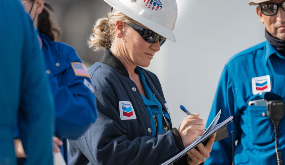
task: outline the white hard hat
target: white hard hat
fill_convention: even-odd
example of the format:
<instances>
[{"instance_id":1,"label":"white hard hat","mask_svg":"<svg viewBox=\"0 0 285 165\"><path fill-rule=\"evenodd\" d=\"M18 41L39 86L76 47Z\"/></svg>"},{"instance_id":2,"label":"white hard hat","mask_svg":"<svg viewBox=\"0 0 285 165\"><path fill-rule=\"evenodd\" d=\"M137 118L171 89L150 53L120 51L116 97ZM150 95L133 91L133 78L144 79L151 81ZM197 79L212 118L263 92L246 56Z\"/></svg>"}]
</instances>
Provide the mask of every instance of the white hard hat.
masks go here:
<instances>
[{"instance_id":1,"label":"white hard hat","mask_svg":"<svg viewBox=\"0 0 285 165\"><path fill-rule=\"evenodd\" d=\"M177 5L176 0L103 0L106 2L111 6L129 17L145 26L155 32L166 38L171 40L175 42L176 41L174 36L173 31L177 17L178 12L177 11Z\"/></svg>"},{"instance_id":2,"label":"white hard hat","mask_svg":"<svg viewBox=\"0 0 285 165\"><path fill-rule=\"evenodd\" d=\"M271 0L249 0L249 4L252 5L258 5L260 3L269 1Z\"/></svg>"}]
</instances>

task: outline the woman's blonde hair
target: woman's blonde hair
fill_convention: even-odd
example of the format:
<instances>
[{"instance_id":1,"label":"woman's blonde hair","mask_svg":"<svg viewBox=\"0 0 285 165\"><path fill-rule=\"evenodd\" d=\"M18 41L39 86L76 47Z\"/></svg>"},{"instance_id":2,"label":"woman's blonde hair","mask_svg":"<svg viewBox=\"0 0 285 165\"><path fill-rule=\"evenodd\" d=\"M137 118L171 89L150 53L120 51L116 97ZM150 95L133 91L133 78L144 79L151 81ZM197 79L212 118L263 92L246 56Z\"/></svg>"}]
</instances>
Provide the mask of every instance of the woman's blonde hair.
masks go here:
<instances>
[{"instance_id":1,"label":"woman's blonde hair","mask_svg":"<svg viewBox=\"0 0 285 165\"><path fill-rule=\"evenodd\" d=\"M108 13L109 20L108 18L102 18L97 20L94 26L93 30L93 34L91 34L89 38L88 43L89 48L93 48L94 51L97 51L103 48L110 48L115 37L115 22L119 20L126 23L132 22L136 22L121 12L115 9L113 11Z\"/></svg>"}]
</instances>

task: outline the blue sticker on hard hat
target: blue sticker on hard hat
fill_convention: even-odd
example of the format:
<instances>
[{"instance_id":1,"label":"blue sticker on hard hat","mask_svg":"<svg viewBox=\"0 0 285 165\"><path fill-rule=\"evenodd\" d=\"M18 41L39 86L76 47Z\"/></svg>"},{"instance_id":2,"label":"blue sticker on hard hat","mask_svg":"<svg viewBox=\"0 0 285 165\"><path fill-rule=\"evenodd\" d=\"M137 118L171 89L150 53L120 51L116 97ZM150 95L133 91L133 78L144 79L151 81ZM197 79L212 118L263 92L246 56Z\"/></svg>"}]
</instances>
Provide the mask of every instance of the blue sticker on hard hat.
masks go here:
<instances>
[{"instance_id":1,"label":"blue sticker on hard hat","mask_svg":"<svg viewBox=\"0 0 285 165\"><path fill-rule=\"evenodd\" d=\"M152 10L156 10L156 11L160 9L162 9L162 2L161 4L160 0L144 0L145 3L148 8Z\"/></svg>"}]
</instances>

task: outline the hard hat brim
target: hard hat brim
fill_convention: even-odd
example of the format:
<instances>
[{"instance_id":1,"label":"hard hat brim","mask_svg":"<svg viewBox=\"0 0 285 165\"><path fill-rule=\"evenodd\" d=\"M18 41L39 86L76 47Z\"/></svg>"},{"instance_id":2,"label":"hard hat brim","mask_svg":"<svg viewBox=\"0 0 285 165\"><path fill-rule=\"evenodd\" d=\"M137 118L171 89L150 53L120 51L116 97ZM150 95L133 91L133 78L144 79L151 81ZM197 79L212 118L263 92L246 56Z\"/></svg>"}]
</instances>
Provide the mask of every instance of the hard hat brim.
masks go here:
<instances>
[{"instance_id":1,"label":"hard hat brim","mask_svg":"<svg viewBox=\"0 0 285 165\"><path fill-rule=\"evenodd\" d=\"M271 0L250 0L249 3L249 5L259 5L260 3L269 1Z\"/></svg>"},{"instance_id":2,"label":"hard hat brim","mask_svg":"<svg viewBox=\"0 0 285 165\"><path fill-rule=\"evenodd\" d=\"M107 3L114 8L118 10L127 16L138 22L147 27L158 34L174 42L176 42L176 40L172 30L165 27L155 22L147 20L147 19L141 16L140 15L140 11L139 11L136 13L134 13L134 11L129 10L127 7L118 1L112 1L112 2L108 0L103 0Z\"/></svg>"}]
</instances>

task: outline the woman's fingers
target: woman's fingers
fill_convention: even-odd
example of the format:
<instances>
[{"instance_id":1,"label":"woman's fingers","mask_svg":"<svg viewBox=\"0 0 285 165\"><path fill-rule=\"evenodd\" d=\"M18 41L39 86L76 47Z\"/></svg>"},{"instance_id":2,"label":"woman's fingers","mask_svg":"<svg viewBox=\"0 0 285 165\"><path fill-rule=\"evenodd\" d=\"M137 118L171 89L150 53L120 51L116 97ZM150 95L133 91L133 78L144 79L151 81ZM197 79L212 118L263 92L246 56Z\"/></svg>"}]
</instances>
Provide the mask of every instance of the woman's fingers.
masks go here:
<instances>
[{"instance_id":1,"label":"woman's fingers","mask_svg":"<svg viewBox=\"0 0 285 165\"><path fill-rule=\"evenodd\" d=\"M209 151L210 153L212 151L212 147L214 143L216 135L216 133L214 133L210 138L206 146L204 147L207 148Z\"/></svg>"},{"instance_id":2,"label":"woman's fingers","mask_svg":"<svg viewBox=\"0 0 285 165\"><path fill-rule=\"evenodd\" d=\"M200 115L198 114L193 114L184 118L178 130L182 139L184 146L186 146L193 142L197 137L203 134L205 127L204 120L202 119L200 119Z\"/></svg>"},{"instance_id":3,"label":"woman's fingers","mask_svg":"<svg viewBox=\"0 0 285 165\"><path fill-rule=\"evenodd\" d=\"M53 151L56 153L60 152L60 150L57 144L53 143Z\"/></svg>"},{"instance_id":4,"label":"woman's fingers","mask_svg":"<svg viewBox=\"0 0 285 165\"><path fill-rule=\"evenodd\" d=\"M58 138L54 136L53 138L53 142L58 145L61 146L63 145L63 142Z\"/></svg>"},{"instance_id":5,"label":"woman's fingers","mask_svg":"<svg viewBox=\"0 0 285 165\"><path fill-rule=\"evenodd\" d=\"M190 152L190 151L186 154L188 154L187 161L189 165L200 165L198 164L202 163L200 159L193 153L196 151L194 151ZM198 152L196 149L192 149L195 150Z\"/></svg>"},{"instance_id":6,"label":"woman's fingers","mask_svg":"<svg viewBox=\"0 0 285 165\"><path fill-rule=\"evenodd\" d=\"M197 149L193 149L191 150L187 153L189 157L188 158L187 160L189 164L194 165L199 164L203 162L210 156L210 151L211 153L212 148L216 135L216 133L212 135L209 140L206 146L204 146L201 142L198 146L197 144L198 151Z\"/></svg>"},{"instance_id":7,"label":"woman's fingers","mask_svg":"<svg viewBox=\"0 0 285 165\"><path fill-rule=\"evenodd\" d=\"M209 156L210 151L206 148L205 147L201 142L198 146L197 144L197 147L199 151L199 152L202 156L204 160L208 158L210 155Z\"/></svg>"},{"instance_id":8,"label":"woman's fingers","mask_svg":"<svg viewBox=\"0 0 285 165\"><path fill-rule=\"evenodd\" d=\"M55 137L53 137L53 151L56 153L60 152L60 148L57 146L62 146L63 144L63 143L59 138Z\"/></svg>"}]
</instances>

